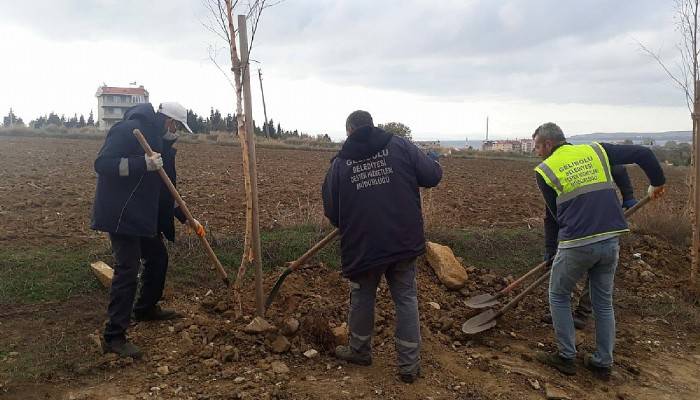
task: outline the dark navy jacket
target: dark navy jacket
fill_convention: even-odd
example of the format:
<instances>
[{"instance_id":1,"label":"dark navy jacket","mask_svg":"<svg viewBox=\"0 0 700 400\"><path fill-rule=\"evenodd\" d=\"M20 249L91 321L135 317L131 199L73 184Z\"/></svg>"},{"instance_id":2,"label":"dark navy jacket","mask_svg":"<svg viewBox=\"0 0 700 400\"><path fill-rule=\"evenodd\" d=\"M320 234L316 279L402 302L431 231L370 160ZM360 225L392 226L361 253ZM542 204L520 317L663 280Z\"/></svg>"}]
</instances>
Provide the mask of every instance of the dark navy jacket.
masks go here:
<instances>
[{"instance_id":1,"label":"dark navy jacket","mask_svg":"<svg viewBox=\"0 0 700 400\"><path fill-rule=\"evenodd\" d=\"M161 153L163 161L163 168L174 184L176 181L174 140L163 140L165 116L156 113L150 103L137 105L127 110L122 121L118 122L110 129L93 165L97 174L97 182L91 228L100 231L135 236L152 237L162 232L170 241L174 240L174 232L173 217L177 214L178 219L184 223L184 216L180 210L175 214L174 202L167 188L156 171L147 172L144 151L132 133L137 128L141 130L153 151Z\"/></svg>"},{"instance_id":2,"label":"dark navy jacket","mask_svg":"<svg viewBox=\"0 0 700 400\"><path fill-rule=\"evenodd\" d=\"M408 140L395 136L373 127L365 127L357 130L348 137L341 150L333 160L322 188L325 216L340 229L342 270L344 276L350 278L375 267L416 257L424 253L425 244L419 187L432 187L437 185L442 177L442 170L439 164L431 159Z\"/></svg>"},{"instance_id":3,"label":"dark navy jacket","mask_svg":"<svg viewBox=\"0 0 700 400\"><path fill-rule=\"evenodd\" d=\"M628 175L623 164L638 164L646 174L652 186L662 186L665 182L664 173L653 152L646 147L633 145L617 145L605 143L601 144L608 156L611 167L611 174L623 197L623 201L634 198L633 189ZM545 182L541 175L536 173L537 182L545 200L545 216L544 220L545 236L545 259L553 257L558 246L558 240L559 226L557 220L556 192L549 186ZM602 214L600 218L606 218ZM566 143L562 145L570 145Z\"/></svg>"}]
</instances>

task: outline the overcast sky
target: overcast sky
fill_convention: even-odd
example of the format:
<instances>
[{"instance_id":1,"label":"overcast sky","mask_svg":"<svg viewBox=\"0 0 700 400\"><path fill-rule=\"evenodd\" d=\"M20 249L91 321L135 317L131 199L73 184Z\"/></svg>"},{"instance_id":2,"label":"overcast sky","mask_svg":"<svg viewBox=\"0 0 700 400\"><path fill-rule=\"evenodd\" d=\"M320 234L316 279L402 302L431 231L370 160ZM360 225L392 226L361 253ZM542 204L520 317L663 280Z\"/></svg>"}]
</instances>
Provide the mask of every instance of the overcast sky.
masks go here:
<instances>
[{"instance_id":1,"label":"overcast sky","mask_svg":"<svg viewBox=\"0 0 700 400\"><path fill-rule=\"evenodd\" d=\"M487 114L490 118L490 132L495 137L527 137L541 123L554 120L569 134L603 131L661 131L690 129L690 120L683 96L652 60L640 51L637 40L660 52L670 66L677 62L678 33L674 29L673 0L287 0L264 11L251 57L260 62L251 68L262 68L268 117L282 123L283 128L342 138L346 114L358 108L372 112L376 122L400 121L410 126L418 139L482 139ZM227 81L209 59L210 49L218 49L218 60L225 65L228 58L223 43L204 26L210 19L202 0L38 0L28 1L0 0L1 19L0 30L0 111L4 116L11 106L26 122L50 111L67 114L96 112L95 90L103 83L119 87L135 80L150 92L152 102L175 101L206 115L212 106L226 113L234 111L234 95ZM257 79L253 81L254 117L260 125L264 118Z\"/></svg>"}]
</instances>

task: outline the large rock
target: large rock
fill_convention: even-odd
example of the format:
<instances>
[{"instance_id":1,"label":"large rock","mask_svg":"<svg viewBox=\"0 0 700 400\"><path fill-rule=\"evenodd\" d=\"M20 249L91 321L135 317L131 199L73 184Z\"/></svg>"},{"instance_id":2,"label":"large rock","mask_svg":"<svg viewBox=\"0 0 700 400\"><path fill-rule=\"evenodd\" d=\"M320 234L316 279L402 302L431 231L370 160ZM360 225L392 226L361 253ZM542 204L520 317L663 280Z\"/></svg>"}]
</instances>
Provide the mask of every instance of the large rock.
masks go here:
<instances>
[{"instance_id":1,"label":"large rock","mask_svg":"<svg viewBox=\"0 0 700 400\"><path fill-rule=\"evenodd\" d=\"M428 262L431 266L442 283L450 289L457 290L463 287L467 282L468 276L466 271L459 261L455 258L454 254L450 248L433 242L427 242L426 246L427 252L427 258Z\"/></svg>"},{"instance_id":2,"label":"large rock","mask_svg":"<svg viewBox=\"0 0 700 400\"><path fill-rule=\"evenodd\" d=\"M91 268L93 272L98 279L105 288L110 288L113 277L113 270L110 266L105 263L101 261L98 261L91 263Z\"/></svg>"}]
</instances>

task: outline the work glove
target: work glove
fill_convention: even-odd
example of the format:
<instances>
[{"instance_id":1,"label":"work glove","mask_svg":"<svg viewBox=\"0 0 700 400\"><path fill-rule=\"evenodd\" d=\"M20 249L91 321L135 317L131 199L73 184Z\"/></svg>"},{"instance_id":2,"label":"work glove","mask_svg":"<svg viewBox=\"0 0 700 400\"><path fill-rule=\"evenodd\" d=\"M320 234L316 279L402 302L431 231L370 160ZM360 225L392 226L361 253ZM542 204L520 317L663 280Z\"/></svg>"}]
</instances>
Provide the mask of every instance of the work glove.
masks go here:
<instances>
[{"instance_id":1,"label":"work glove","mask_svg":"<svg viewBox=\"0 0 700 400\"><path fill-rule=\"evenodd\" d=\"M153 156L144 155L146 163L147 171L156 171L162 168L163 164L163 161L161 156L160 153L156 153L155 152L151 155Z\"/></svg>"},{"instance_id":2,"label":"work glove","mask_svg":"<svg viewBox=\"0 0 700 400\"><path fill-rule=\"evenodd\" d=\"M638 202L639 201L634 198L632 198L622 202L622 208L625 210L627 210L631 208L637 204Z\"/></svg>"},{"instance_id":3,"label":"work glove","mask_svg":"<svg viewBox=\"0 0 700 400\"><path fill-rule=\"evenodd\" d=\"M650 185L647 192L649 197L653 200L656 200L662 197L665 193L665 186L661 185L662 186L654 186Z\"/></svg>"},{"instance_id":4,"label":"work glove","mask_svg":"<svg viewBox=\"0 0 700 400\"><path fill-rule=\"evenodd\" d=\"M204 237L206 233L205 229L204 228L198 220L194 219L192 219L192 221L187 220L187 225L196 235L200 237Z\"/></svg>"},{"instance_id":5,"label":"work glove","mask_svg":"<svg viewBox=\"0 0 700 400\"><path fill-rule=\"evenodd\" d=\"M554 260L556 253L556 249L553 253L547 250L545 251L544 260L542 260L546 262L546 268L552 267L551 266Z\"/></svg>"}]
</instances>

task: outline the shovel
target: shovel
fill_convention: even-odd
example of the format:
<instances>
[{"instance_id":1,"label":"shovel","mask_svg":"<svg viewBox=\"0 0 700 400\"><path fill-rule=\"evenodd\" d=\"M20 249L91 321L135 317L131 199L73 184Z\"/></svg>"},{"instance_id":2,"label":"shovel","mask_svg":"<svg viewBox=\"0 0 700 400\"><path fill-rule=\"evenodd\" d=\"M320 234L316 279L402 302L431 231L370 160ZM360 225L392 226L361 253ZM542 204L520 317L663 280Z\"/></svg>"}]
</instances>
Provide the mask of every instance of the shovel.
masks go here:
<instances>
[{"instance_id":1,"label":"shovel","mask_svg":"<svg viewBox=\"0 0 700 400\"><path fill-rule=\"evenodd\" d=\"M188 222L192 225L194 225L194 219L186 205L168 176L164 170L160 167L157 171L164 183L168 188L171 194L185 215ZM204 236L201 236L200 239L209 257L216 268L217 272L224 284L228 287L230 284L227 274L215 253ZM150 146L139 129L134 129L133 133L148 156L152 156L153 152Z\"/></svg>"},{"instance_id":2,"label":"shovel","mask_svg":"<svg viewBox=\"0 0 700 400\"><path fill-rule=\"evenodd\" d=\"M278 293L284 281L288 275L297 270L310 258L313 256L330 242L335 239L339 232L340 231L336 228L295 261L288 263L285 269L278 278L267 297L265 304L265 310L267 310L274 300Z\"/></svg>"},{"instance_id":3,"label":"shovel","mask_svg":"<svg viewBox=\"0 0 700 400\"><path fill-rule=\"evenodd\" d=\"M533 282L533 283L520 293L501 309L497 311L493 309L487 310L467 320L462 326L462 331L466 334L475 334L490 329L496 325L496 320L519 303L522 298L528 294L548 278L551 271L547 271Z\"/></svg>"},{"instance_id":4,"label":"shovel","mask_svg":"<svg viewBox=\"0 0 700 400\"><path fill-rule=\"evenodd\" d=\"M476 309L492 307L499 304L499 299L511 291L529 277L533 275L545 267L547 262L545 261L535 267L518 279L510 284L505 288L493 295L489 294L483 294L472 297L464 302L468 307Z\"/></svg>"},{"instance_id":5,"label":"shovel","mask_svg":"<svg viewBox=\"0 0 700 400\"><path fill-rule=\"evenodd\" d=\"M496 325L496 320L502 316L508 311L518 304L522 298L528 294L548 278L552 270L548 270L538 278L529 286L498 311L491 309L485 311L467 320L462 326L462 331L466 334L476 334L488 330ZM650 201L650 197L646 196L636 204L636 205L625 211L624 216L628 218ZM528 275L532 275L533 272L547 263L542 263L529 272L517 281L520 281Z\"/></svg>"}]
</instances>

